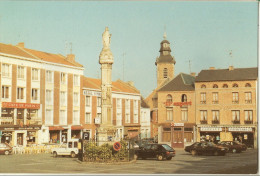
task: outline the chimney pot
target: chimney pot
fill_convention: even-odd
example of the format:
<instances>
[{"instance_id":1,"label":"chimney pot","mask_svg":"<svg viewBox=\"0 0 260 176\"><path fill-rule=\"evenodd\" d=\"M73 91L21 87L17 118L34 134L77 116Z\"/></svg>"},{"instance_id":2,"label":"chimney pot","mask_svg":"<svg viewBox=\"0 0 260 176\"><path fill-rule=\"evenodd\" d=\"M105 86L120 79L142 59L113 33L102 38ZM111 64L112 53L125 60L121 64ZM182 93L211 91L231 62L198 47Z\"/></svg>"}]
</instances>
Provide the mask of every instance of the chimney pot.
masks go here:
<instances>
[{"instance_id":1,"label":"chimney pot","mask_svg":"<svg viewBox=\"0 0 260 176\"><path fill-rule=\"evenodd\" d=\"M21 42L16 45L18 47L24 48L24 42Z\"/></svg>"},{"instance_id":2,"label":"chimney pot","mask_svg":"<svg viewBox=\"0 0 260 176\"><path fill-rule=\"evenodd\" d=\"M215 67L211 67L208 69L212 70L215 70Z\"/></svg>"},{"instance_id":3,"label":"chimney pot","mask_svg":"<svg viewBox=\"0 0 260 176\"><path fill-rule=\"evenodd\" d=\"M195 77L196 76L196 72L191 72L190 75Z\"/></svg>"}]
</instances>

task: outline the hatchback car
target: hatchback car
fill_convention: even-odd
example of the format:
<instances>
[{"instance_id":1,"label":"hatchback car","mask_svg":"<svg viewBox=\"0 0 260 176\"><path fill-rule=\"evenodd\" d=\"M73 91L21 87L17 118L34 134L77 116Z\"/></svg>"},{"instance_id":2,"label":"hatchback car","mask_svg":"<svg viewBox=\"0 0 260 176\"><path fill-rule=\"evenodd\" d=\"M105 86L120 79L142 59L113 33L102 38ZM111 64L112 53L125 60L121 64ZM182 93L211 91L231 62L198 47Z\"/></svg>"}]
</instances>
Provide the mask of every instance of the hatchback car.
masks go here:
<instances>
[{"instance_id":1,"label":"hatchback car","mask_svg":"<svg viewBox=\"0 0 260 176\"><path fill-rule=\"evenodd\" d=\"M191 153L193 156L198 155L216 155L214 156L221 155L225 155L228 150L228 148L220 146L218 146L215 144L211 142L198 142L200 143L196 143L191 150Z\"/></svg>"},{"instance_id":2,"label":"hatchback car","mask_svg":"<svg viewBox=\"0 0 260 176\"><path fill-rule=\"evenodd\" d=\"M166 144L147 144L142 147L141 147L135 151L136 157L136 158L140 158L144 159L149 158L156 158L160 161L162 161L164 159L171 160L175 155L175 150L173 148Z\"/></svg>"},{"instance_id":3,"label":"hatchback car","mask_svg":"<svg viewBox=\"0 0 260 176\"><path fill-rule=\"evenodd\" d=\"M247 148L245 144L239 144L238 142L234 141L223 141L218 144L216 145L226 147L230 150L227 151L234 153L239 153L246 150Z\"/></svg>"},{"instance_id":4,"label":"hatchback car","mask_svg":"<svg viewBox=\"0 0 260 176\"><path fill-rule=\"evenodd\" d=\"M5 143L0 143L0 154L3 154L8 155L12 153L12 147Z\"/></svg>"}]
</instances>

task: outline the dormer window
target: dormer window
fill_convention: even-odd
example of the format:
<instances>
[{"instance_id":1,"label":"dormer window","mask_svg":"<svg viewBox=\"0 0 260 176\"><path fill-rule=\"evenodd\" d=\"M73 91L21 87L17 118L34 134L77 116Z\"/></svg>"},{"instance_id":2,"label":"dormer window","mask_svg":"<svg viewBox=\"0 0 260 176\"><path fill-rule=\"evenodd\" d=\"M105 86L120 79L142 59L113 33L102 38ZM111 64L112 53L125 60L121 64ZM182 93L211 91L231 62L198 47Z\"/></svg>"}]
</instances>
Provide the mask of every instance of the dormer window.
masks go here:
<instances>
[{"instance_id":1,"label":"dormer window","mask_svg":"<svg viewBox=\"0 0 260 176\"><path fill-rule=\"evenodd\" d=\"M202 84L201 87L202 88L206 88L206 85Z\"/></svg>"},{"instance_id":2,"label":"dormer window","mask_svg":"<svg viewBox=\"0 0 260 176\"><path fill-rule=\"evenodd\" d=\"M238 87L238 84L234 83L232 87Z\"/></svg>"},{"instance_id":3,"label":"dormer window","mask_svg":"<svg viewBox=\"0 0 260 176\"><path fill-rule=\"evenodd\" d=\"M182 102L187 102L187 98L186 94L183 94L182 97Z\"/></svg>"},{"instance_id":4,"label":"dormer window","mask_svg":"<svg viewBox=\"0 0 260 176\"><path fill-rule=\"evenodd\" d=\"M164 68L163 72L163 76L164 78L168 78L168 69L166 68Z\"/></svg>"},{"instance_id":5,"label":"dormer window","mask_svg":"<svg viewBox=\"0 0 260 176\"><path fill-rule=\"evenodd\" d=\"M214 83L213 88L218 88L218 86L219 85L215 84Z\"/></svg>"},{"instance_id":6,"label":"dormer window","mask_svg":"<svg viewBox=\"0 0 260 176\"><path fill-rule=\"evenodd\" d=\"M245 87L251 87L251 84L250 83L246 83Z\"/></svg>"}]
</instances>

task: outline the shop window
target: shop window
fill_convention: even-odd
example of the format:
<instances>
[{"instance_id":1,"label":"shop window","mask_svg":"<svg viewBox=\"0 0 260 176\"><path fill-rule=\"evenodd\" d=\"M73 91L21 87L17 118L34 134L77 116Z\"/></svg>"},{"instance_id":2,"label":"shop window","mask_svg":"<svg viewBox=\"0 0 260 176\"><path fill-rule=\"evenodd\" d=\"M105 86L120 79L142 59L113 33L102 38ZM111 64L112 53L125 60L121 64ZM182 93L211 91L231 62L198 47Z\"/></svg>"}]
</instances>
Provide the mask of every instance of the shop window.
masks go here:
<instances>
[{"instance_id":1,"label":"shop window","mask_svg":"<svg viewBox=\"0 0 260 176\"><path fill-rule=\"evenodd\" d=\"M228 85L227 84L223 84L223 88L228 88Z\"/></svg>"},{"instance_id":2,"label":"shop window","mask_svg":"<svg viewBox=\"0 0 260 176\"><path fill-rule=\"evenodd\" d=\"M251 110L246 110L244 111L245 113L245 119L244 123L247 124L252 124L253 122L253 111Z\"/></svg>"},{"instance_id":3,"label":"shop window","mask_svg":"<svg viewBox=\"0 0 260 176\"><path fill-rule=\"evenodd\" d=\"M238 92L233 92L232 95L233 99L232 97L232 103L234 104L238 104L239 102L239 96Z\"/></svg>"},{"instance_id":4,"label":"shop window","mask_svg":"<svg viewBox=\"0 0 260 176\"><path fill-rule=\"evenodd\" d=\"M36 109L27 109L27 124L32 125L30 124L35 125L41 125L41 119L38 118L38 110Z\"/></svg>"},{"instance_id":5,"label":"shop window","mask_svg":"<svg viewBox=\"0 0 260 176\"><path fill-rule=\"evenodd\" d=\"M218 86L219 85L215 84L214 83L213 88L218 88Z\"/></svg>"},{"instance_id":6,"label":"shop window","mask_svg":"<svg viewBox=\"0 0 260 176\"><path fill-rule=\"evenodd\" d=\"M27 134L26 141L27 139L27 144L35 144L36 140L35 142L36 134L36 132L34 131L28 131Z\"/></svg>"},{"instance_id":7,"label":"shop window","mask_svg":"<svg viewBox=\"0 0 260 176\"><path fill-rule=\"evenodd\" d=\"M240 124L240 111L238 110L233 110L232 113L232 120L233 124Z\"/></svg>"},{"instance_id":8,"label":"shop window","mask_svg":"<svg viewBox=\"0 0 260 176\"><path fill-rule=\"evenodd\" d=\"M24 79L24 70L25 70L23 66L18 66L17 73L17 78L20 79Z\"/></svg>"},{"instance_id":9,"label":"shop window","mask_svg":"<svg viewBox=\"0 0 260 176\"><path fill-rule=\"evenodd\" d=\"M90 96L86 96L85 98L85 102L86 106L90 106Z\"/></svg>"},{"instance_id":10,"label":"shop window","mask_svg":"<svg viewBox=\"0 0 260 176\"><path fill-rule=\"evenodd\" d=\"M202 84L201 87L202 88L204 89L205 87L206 89L206 85Z\"/></svg>"},{"instance_id":11,"label":"shop window","mask_svg":"<svg viewBox=\"0 0 260 176\"><path fill-rule=\"evenodd\" d=\"M251 87L251 84L250 83L246 83L245 86L246 87Z\"/></svg>"},{"instance_id":12,"label":"shop window","mask_svg":"<svg viewBox=\"0 0 260 176\"><path fill-rule=\"evenodd\" d=\"M247 104L251 104L252 102L252 93L250 92L245 92L245 103Z\"/></svg>"},{"instance_id":13,"label":"shop window","mask_svg":"<svg viewBox=\"0 0 260 176\"><path fill-rule=\"evenodd\" d=\"M163 70L163 76L164 78L168 78L168 70L169 69L165 68Z\"/></svg>"},{"instance_id":14,"label":"shop window","mask_svg":"<svg viewBox=\"0 0 260 176\"><path fill-rule=\"evenodd\" d=\"M212 95L212 99L213 99L212 103L214 104L218 104L218 92L213 92Z\"/></svg>"},{"instance_id":15,"label":"shop window","mask_svg":"<svg viewBox=\"0 0 260 176\"><path fill-rule=\"evenodd\" d=\"M7 99L9 98L9 86L2 86L2 98Z\"/></svg>"},{"instance_id":16,"label":"shop window","mask_svg":"<svg viewBox=\"0 0 260 176\"><path fill-rule=\"evenodd\" d=\"M203 91L200 95L200 103L202 104L206 104L206 93L204 92Z\"/></svg>"},{"instance_id":17,"label":"shop window","mask_svg":"<svg viewBox=\"0 0 260 176\"><path fill-rule=\"evenodd\" d=\"M166 108L167 117L166 118L167 121L172 121L173 119L173 108Z\"/></svg>"},{"instance_id":18,"label":"shop window","mask_svg":"<svg viewBox=\"0 0 260 176\"><path fill-rule=\"evenodd\" d=\"M32 81L38 81L39 79L39 75L38 77L39 71L39 70L35 68L33 68L32 71L31 75L32 73Z\"/></svg>"},{"instance_id":19,"label":"shop window","mask_svg":"<svg viewBox=\"0 0 260 176\"><path fill-rule=\"evenodd\" d=\"M182 94L182 102L187 102L187 95L186 94Z\"/></svg>"}]
</instances>

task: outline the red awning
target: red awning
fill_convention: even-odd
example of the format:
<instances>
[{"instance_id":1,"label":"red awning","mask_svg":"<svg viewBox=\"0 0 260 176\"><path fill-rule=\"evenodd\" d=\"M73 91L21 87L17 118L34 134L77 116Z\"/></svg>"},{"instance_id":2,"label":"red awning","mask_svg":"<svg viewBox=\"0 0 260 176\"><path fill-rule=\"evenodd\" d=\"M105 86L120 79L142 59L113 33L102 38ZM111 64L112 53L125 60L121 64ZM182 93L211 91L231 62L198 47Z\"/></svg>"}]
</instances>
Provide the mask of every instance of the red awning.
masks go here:
<instances>
[{"instance_id":1,"label":"red awning","mask_svg":"<svg viewBox=\"0 0 260 176\"><path fill-rule=\"evenodd\" d=\"M81 126L71 126L71 130L81 130L85 128Z\"/></svg>"},{"instance_id":2,"label":"red awning","mask_svg":"<svg viewBox=\"0 0 260 176\"><path fill-rule=\"evenodd\" d=\"M64 130L64 128L60 126L50 126L49 128L50 132L52 130Z\"/></svg>"}]
</instances>

